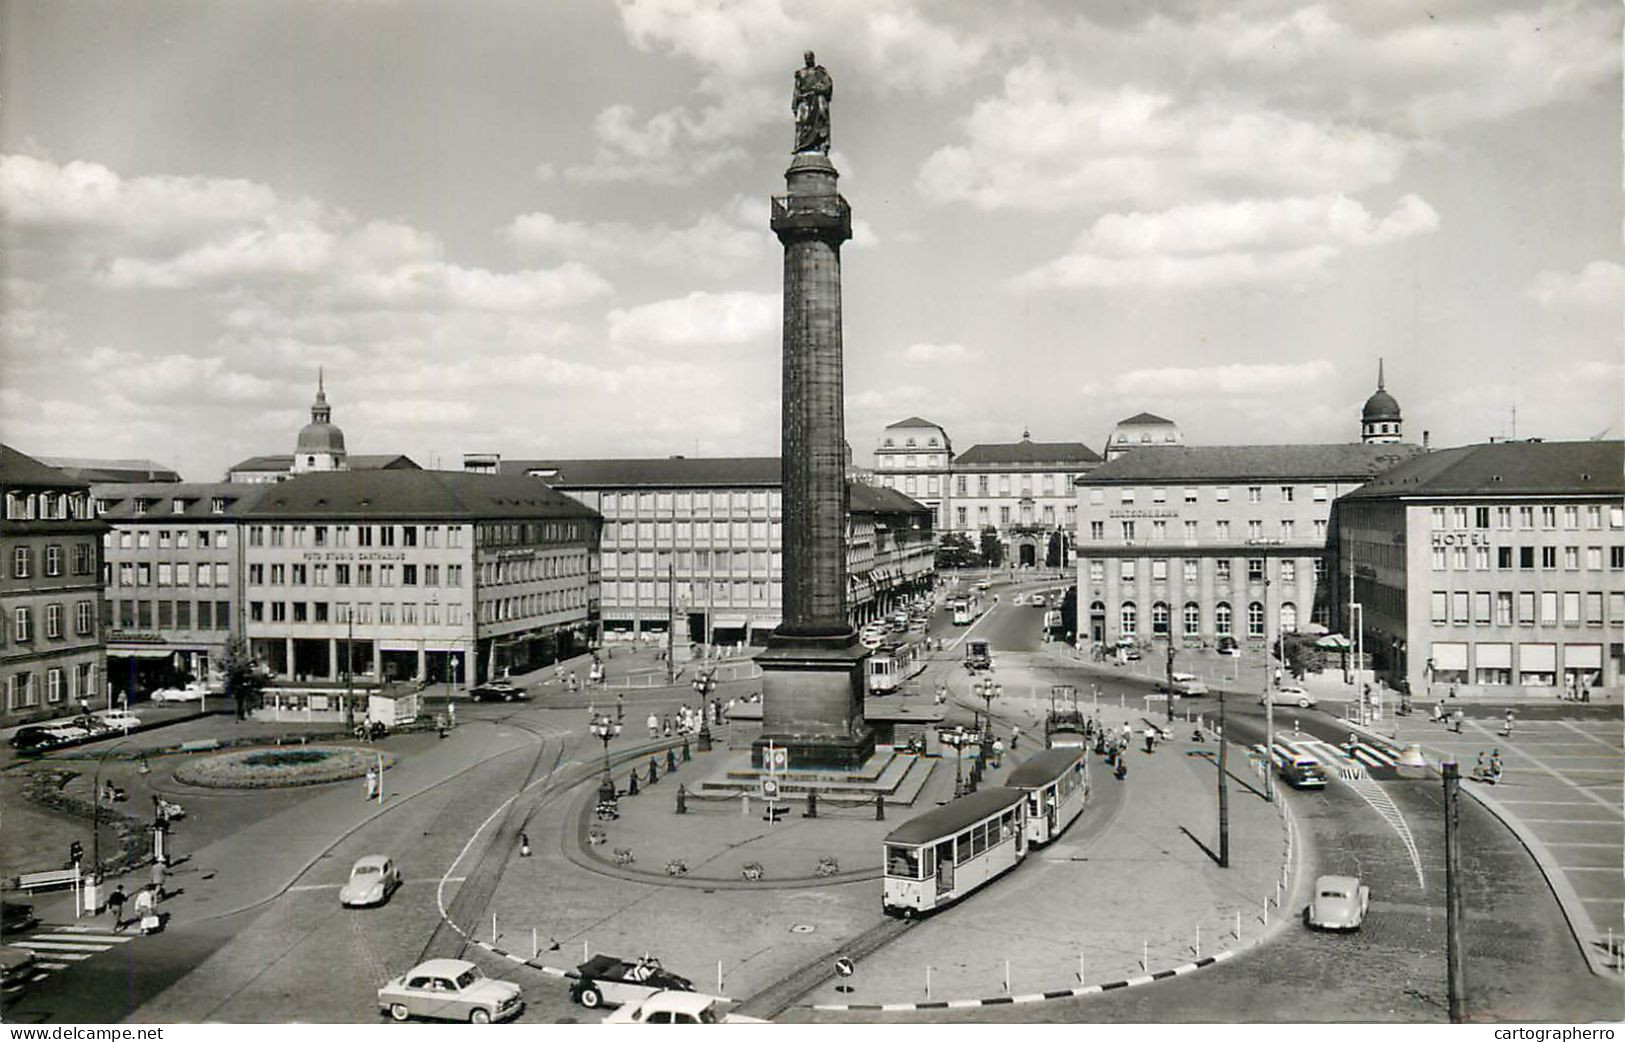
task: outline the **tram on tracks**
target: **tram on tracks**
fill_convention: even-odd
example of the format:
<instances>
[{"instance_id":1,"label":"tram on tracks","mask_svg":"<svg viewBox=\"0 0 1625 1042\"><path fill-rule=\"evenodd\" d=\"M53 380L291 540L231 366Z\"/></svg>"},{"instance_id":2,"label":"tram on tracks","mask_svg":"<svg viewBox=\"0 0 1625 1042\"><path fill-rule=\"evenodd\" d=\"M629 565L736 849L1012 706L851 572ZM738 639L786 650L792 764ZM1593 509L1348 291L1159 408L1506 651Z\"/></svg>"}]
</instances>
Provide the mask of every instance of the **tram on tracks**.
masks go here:
<instances>
[{"instance_id":1,"label":"tram on tracks","mask_svg":"<svg viewBox=\"0 0 1625 1042\"><path fill-rule=\"evenodd\" d=\"M1081 813L1088 799L1089 785L1087 750L1080 746L1057 745L1033 756L1014 769L1005 780L1006 787L1018 789L1026 794L1025 823L1026 838L1034 848L1049 843L1061 834Z\"/></svg>"},{"instance_id":2,"label":"tram on tracks","mask_svg":"<svg viewBox=\"0 0 1625 1042\"><path fill-rule=\"evenodd\" d=\"M883 910L888 914L912 918L956 902L1019 864L1026 854L1026 808L1029 794L1020 789L990 786L909 820L884 838Z\"/></svg>"}]
</instances>

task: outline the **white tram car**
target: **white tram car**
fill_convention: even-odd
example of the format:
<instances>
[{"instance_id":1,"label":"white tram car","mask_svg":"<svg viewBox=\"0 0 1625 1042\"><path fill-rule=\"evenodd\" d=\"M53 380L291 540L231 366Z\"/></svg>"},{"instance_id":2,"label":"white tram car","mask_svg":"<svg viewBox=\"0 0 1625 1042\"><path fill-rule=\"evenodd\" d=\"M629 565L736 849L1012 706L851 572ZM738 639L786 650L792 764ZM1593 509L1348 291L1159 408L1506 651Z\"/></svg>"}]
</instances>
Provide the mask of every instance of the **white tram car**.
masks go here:
<instances>
[{"instance_id":1,"label":"white tram car","mask_svg":"<svg viewBox=\"0 0 1625 1042\"><path fill-rule=\"evenodd\" d=\"M887 914L913 917L953 903L1019 864L1025 856L1027 835L1025 812L1029 796L1025 791L1004 787L990 787L960 798L906 822L884 838L883 908Z\"/></svg>"},{"instance_id":2,"label":"white tram car","mask_svg":"<svg viewBox=\"0 0 1625 1042\"><path fill-rule=\"evenodd\" d=\"M1005 785L1026 793L1025 819L1027 840L1035 847L1049 843L1061 834L1081 813L1088 799L1089 787L1087 752L1082 746L1058 745L1033 756L1014 769L1007 777Z\"/></svg>"}]
</instances>

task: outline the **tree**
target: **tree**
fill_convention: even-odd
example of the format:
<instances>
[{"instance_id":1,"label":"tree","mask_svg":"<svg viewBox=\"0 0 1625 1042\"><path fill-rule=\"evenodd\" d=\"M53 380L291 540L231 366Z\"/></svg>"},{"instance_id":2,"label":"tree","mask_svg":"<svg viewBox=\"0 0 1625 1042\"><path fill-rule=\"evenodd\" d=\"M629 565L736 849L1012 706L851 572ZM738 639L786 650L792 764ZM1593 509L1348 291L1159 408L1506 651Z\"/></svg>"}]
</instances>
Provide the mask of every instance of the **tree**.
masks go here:
<instances>
[{"instance_id":1,"label":"tree","mask_svg":"<svg viewBox=\"0 0 1625 1042\"><path fill-rule=\"evenodd\" d=\"M969 536L962 533L946 533L942 537L935 554L935 565L938 570L970 567L979 563L976 548Z\"/></svg>"},{"instance_id":2,"label":"tree","mask_svg":"<svg viewBox=\"0 0 1625 1042\"><path fill-rule=\"evenodd\" d=\"M1078 629L1078 592L1076 584L1068 587L1060 607L1064 638L1069 642L1075 641Z\"/></svg>"},{"instance_id":3,"label":"tree","mask_svg":"<svg viewBox=\"0 0 1625 1042\"><path fill-rule=\"evenodd\" d=\"M1051 532L1045 558L1045 567L1061 567L1064 563L1064 538L1060 531Z\"/></svg>"},{"instance_id":4,"label":"tree","mask_svg":"<svg viewBox=\"0 0 1625 1042\"><path fill-rule=\"evenodd\" d=\"M246 641L238 637L228 645L222 671L224 675L226 696L234 700L237 720L244 720L250 711L260 705L261 697L266 681L266 677L258 662L253 657Z\"/></svg>"},{"instance_id":5,"label":"tree","mask_svg":"<svg viewBox=\"0 0 1625 1042\"><path fill-rule=\"evenodd\" d=\"M987 567L992 568L998 567L1002 564L1004 555L1004 548L996 529L991 526L986 526L980 532L980 550L983 564Z\"/></svg>"}]
</instances>

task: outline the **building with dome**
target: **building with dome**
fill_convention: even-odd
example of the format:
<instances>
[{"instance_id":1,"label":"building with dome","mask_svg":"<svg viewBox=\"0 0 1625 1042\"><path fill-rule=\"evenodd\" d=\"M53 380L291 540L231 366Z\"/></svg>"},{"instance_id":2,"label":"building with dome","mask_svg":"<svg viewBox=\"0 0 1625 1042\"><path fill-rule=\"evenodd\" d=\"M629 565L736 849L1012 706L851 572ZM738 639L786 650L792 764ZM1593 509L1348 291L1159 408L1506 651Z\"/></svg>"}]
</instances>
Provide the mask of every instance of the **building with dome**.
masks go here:
<instances>
[{"instance_id":1,"label":"building with dome","mask_svg":"<svg viewBox=\"0 0 1625 1042\"><path fill-rule=\"evenodd\" d=\"M326 398L324 376L319 369L317 395L311 406L311 421L298 432L294 453L254 456L239 462L228 470L225 480L231 483L264 484L280 482L301 474L353 470L421 470L415 461L402 454L352 455L347 452L343 430L332 422L332 409Z\"/></svg>"},{"instance_id":2,"label":"building with dome","mask_svg":"<svg viewBox=\"0 0 1625 1042\"><path fill-rule=\"evenodd\" d=\"M1361 442L1365 444L1392 444L1402 442L1402 416L1398 401L1385 390L1383 360L1379 359L1378 385L1376 390L1367 400L1362 408L1361 429Z\"/></svg>"}]
</instances>

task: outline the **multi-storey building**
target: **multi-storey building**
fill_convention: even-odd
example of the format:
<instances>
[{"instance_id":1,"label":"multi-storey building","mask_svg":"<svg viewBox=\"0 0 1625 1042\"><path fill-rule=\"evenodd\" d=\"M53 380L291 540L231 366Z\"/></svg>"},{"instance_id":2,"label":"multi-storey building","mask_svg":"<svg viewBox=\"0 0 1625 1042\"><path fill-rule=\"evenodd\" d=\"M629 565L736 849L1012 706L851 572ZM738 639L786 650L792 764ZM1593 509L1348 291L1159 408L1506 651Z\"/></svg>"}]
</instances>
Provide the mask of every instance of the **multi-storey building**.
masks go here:
<instances>
[{"instance_id":1,"label":"multi-storey building","mask_svg":"<svg viewBox=\"0 0 1625 1042\"><path fill-rule=\"evenodd\" d=\"M93 517L88 486L8 446L0 445L0 624L0 673L5 691L5 725L62 714L102 695L105 655L101 633L102 603L100 553L104 525Z\"/></svg>"},{"instance_id":2,"label":"multi-storey building","mask_svg":"<svg viewBox=\"0 0 1625 1042\"><path fill-rule=\"evenodd\" d=\"M1020 566L1045 565L1052 540L1059 538L1063 552L1075 542L1077 503L1073 483L1100 465L1100 456L1079 442L1043 443L1030 441L1030 433L1024 430L1021 442L978 444L958 455L953 470L951 530L968 535L975 542L979 533L991 528L1004 546L1007 561Z\"/></svg>"},{"instance_id":3,"label":"multi-storey building","mask_svg":"<svg viewBox=\"0 0 1625 1042\"><path fill-rule=\"evenodd\" d=\"M935 529L947 529L950 521L950 476L955 458L950 438L941 426L919 417L910 417L887 426L880 437L875 452L874 484L898 491L931 509Z\"/></svg>"},{"instance_id":4,"label":"multi-storey building","mask_svg":"<svg viewBox=\"0 0 1625 1042\"><path fill-rule=\"evenodd\" d=\"M607 636L666 635L675 618L675 638L687 643L762 644L782 619L782 505L780 463L777 457L690 459L676 457L648 459L561 460L500 460L500 473L539 479L603 514L602 571L602 614ZM855 624L885 613L903 596L930 587L934 576L931 511L898 492L851 482L848 515L848 611ZM480 469L489 469L488 453L473 460Z\"/></svg>"},{"instance_id":5,"label":"multi-storey building","mask_svg":"<svg viewBox=\"0 0 1625 1042\"><path fill-rule=\"evenodd\" d=\"M1138 448L1179 446L1184 444L1184 438L1178 426L1172 421L1148 412L1142 412L1118 422L1107 440L1104 452L1108 462Z\"/></svg>"},{"instance_id":6,"label":"multi-storey building","mask_svg":"<svg viewBox=\"0 0 1625 1042\"><path fill-rule=\"evenodd\" d=\"M271 486L238 514L243 530L245 629L255 656L283 682L336 682L349 676L468 683L575 654L590 643L598 609L598 513L537 482L522 478L415 470L313 473Z\"/></svg>"},{"instance_id":7,"label":"multi-storey building","mask_svg":"<svg viewBox=\"0 0 1625 1042\"><path fill-rule=\"evenodd\" d=\"M1337 598L1339 619L1354 615L1375 668L1420 696L1431 682L1436 695L1445 684L1463 693L1502 694L1531 687L1550 697L1554 688L1619 687L1625 648L1625 442L1570 443L1506 442L1439 450L1412 459L1342 497L1336 505L1334 534L1340 578Z\"/></svg>"},{"instance_id":8,"label":"multi-storey building","mask_svg":"<svg viewBox=\"0 0 1625 1042\"><path fill-rule=\"evenodd\" d=\"M103 584L106 598L109 681L114 689L134 696L177 681L179 673L204 681L218 671L231 641L243 635L241 592L242 541L237 530L237 513L258 499L262 489L231 483L93 484L91 494L96 514L111 527L103 536Z\"/></svg>"},{"instance_id":9,"label":"multi-storey building","mask_svg":"<svg viewBox=\"0 0 1625 1042\"><path fill-rule=\"evenodd\" d=\"M1107 462L1079 480L1078 602L1080 639L1103 643L1175 634L1188 644L1211 644L1223 635L1261 642L1276 632L1290 632L1311 621L1328 623L1335 594L1329 581L1328 528L1332 502L1416 453L1412 445L1331 445L1144 447Z\"/></svg>"}]
</instances>

